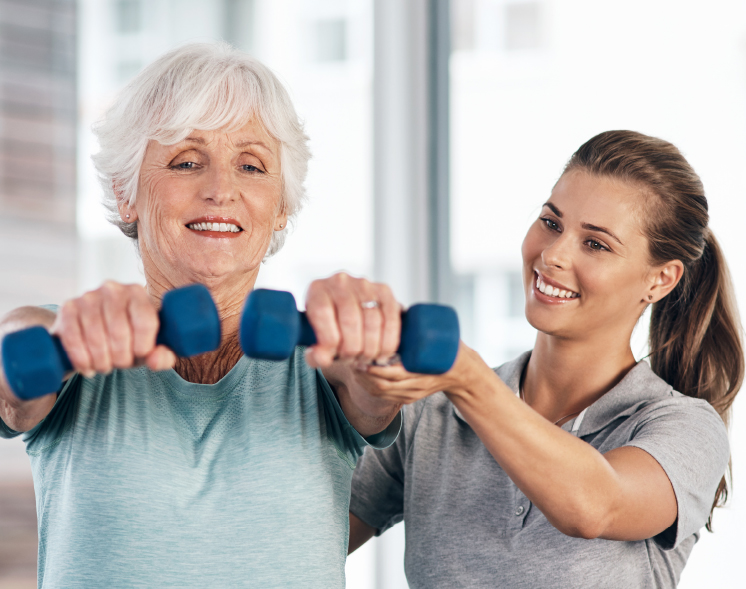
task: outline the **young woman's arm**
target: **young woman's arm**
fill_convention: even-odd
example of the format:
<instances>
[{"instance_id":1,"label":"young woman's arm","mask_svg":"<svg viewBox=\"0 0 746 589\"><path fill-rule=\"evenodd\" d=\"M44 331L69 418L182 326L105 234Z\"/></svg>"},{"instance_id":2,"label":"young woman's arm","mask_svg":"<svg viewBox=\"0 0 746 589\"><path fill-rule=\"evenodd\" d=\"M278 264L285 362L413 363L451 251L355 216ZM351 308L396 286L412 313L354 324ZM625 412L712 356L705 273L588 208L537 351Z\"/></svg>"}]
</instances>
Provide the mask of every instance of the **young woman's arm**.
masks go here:
<instances>
[{"instance_id":1,"label":"young woman's arm","mask_svg":"<svg viewBox=\"0 0 746 589\"><path fill-rule=\"evenodd\" d=\"M447 394L492 455L516 484L557 529L570 536L619 540L642 540L661 533L675 522L677 515L677 503L672 485L660 464L649 453L634 447L624 447L602 454L589 444L549 422L524 403L477 357L470 359L474 375L467 388L457 388Z\"/></svg>"},{"instance_id":2,"label":"young woman's arm","mask_svg":"<svg viewBox=\"0 0 746 589\"><path fill-rule=\"evenodd\" d=\"M409 402L443 389L495 459L520 489L557 529L573 537L624 540L641 540L655 536L670 527L677 519L677 502L673 488L664 470L649 453L634 447L622 447L602 455L589 444L549 422L518 398L481 359L475 352L463 346L456 366L444 377L414 376L396 367L371 367L368 372L383 396Z\"/></svg>"}]
</instances>

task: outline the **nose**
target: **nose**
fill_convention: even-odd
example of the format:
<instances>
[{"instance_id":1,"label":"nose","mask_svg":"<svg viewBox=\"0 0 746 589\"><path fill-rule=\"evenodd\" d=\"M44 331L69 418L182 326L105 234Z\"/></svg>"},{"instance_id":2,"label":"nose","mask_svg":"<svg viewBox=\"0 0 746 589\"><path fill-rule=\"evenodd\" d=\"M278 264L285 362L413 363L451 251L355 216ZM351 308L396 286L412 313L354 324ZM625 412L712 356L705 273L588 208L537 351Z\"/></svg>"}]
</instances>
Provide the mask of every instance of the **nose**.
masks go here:
<instances>
[{"instance_id":1,"label":"nose","mask_svg":"<svg viewBox=\"0 0 746 589\"><path fill-rule=\"evenodd\" d=\"M222 205L238 198L238 190L233 178L231 165L211 165L205 177L205 184L202 191L202 196L204 200L211 201L217 205Z\"/></svg>"},{"instance_id":2,"label":"nose","mask_svg":"<svg viewBox=\"0 0 746 589\"><path fill-rule=\"evenodd\" d=\"M571 266L570 241L567 235L563 233L552 242L545 247L541 254L542 262L548 267L554 267L560 269L567 269Z\"/></svg>"}]
</instances>

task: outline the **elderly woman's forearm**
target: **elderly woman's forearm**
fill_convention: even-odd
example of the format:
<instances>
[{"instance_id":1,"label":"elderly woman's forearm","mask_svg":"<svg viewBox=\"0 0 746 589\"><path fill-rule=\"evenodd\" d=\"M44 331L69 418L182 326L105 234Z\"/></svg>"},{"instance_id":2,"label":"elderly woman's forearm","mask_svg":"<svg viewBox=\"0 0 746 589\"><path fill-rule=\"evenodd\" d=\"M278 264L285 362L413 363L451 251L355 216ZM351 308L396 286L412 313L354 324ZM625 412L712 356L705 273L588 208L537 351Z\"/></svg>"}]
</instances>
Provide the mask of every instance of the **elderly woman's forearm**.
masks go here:
<instances>
[{"instance_id":1,"label":"elderly woman's forearm","mask_svg":"<svg viewBox=\"0 0 746 589\"><path fill-rule=\"evenodd\" d=\"M6 379L4 369L0 364L0 418L10 428L16 431L29 431L47 415L56 402L56 394L49 395L28 401L21 400L11 390ZM39 325L50 328L56 316L52 311L38 307L21 307L5 315L0 322L0 340L7 334L32 326Z\"/></svg>"},{"instance_id":2,"label":"elderly woman's forearm","mask_svg":"<svg viewBox=\"0 0 746 589\"><path fill-rule=\"evenodd\" d=\"M381 432L393 421L401 408L402 404L370 393L358 379L352 366L346 363L338 362L323 370L323 374L332 388L343 412L350 423L364 438Z\"/></svg>"}]
</instances>

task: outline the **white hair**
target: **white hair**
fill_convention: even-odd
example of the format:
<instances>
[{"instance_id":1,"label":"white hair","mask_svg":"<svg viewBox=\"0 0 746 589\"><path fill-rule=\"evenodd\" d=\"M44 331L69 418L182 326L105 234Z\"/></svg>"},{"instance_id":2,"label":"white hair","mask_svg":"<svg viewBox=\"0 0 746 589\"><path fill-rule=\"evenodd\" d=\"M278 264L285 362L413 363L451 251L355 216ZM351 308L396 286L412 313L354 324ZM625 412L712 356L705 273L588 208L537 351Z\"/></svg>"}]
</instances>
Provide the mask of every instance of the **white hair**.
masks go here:
<instances>
[{"instance_id":1,"label":"white hair","mask_svg":"<svg viewBox=\"0 0 746 589\"><path fill-rule=\"evenodd\" d=\"M149 140L156 140L165 145L171 145L183 140L194 130L239 129L255 116L280 144L280 160L282 184L282 203L290 221L299 212L305 199L305 182L310 154L307 136L286 90L272 71L257 60L225 43L208 44L195 42L170 51L148 66L123 89L115 102L92 128L102 148L93 158L103 190L108 220L137 243L137 223L125 223L120 217L117 205L118 198L134 206L137 195L140 169ZM275 231L265 258L274 254L283 246L287 232L287 227L281 231Z\"/></svg>"}]
</instances>

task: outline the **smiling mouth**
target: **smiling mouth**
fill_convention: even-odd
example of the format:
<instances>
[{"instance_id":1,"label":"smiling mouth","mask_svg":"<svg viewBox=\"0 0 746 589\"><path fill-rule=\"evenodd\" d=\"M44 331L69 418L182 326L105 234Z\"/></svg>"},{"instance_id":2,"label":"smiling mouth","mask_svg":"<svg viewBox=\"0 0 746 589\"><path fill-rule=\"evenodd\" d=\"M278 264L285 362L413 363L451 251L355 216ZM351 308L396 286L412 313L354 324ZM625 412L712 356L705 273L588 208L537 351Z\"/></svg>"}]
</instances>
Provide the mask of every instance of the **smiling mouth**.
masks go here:
<instances>
[{"instance_id":1,"label":"smiling mouth","mask_svg":"<svg viewBox=\"0 0 746 589\"><path fill-rule=\"evenodd\" d=\"M543 294L550 297L562 299L570 299L579 298L580 294L570 290L562 289L548 285L543 281L540 275L536 272L536 279L535 284L537 289Z\"/></svg>"},{"instance_id":2,"label":"smiling mouth","mask_svg":"<svg viewBox=\"0 0 746 589\"><path fill-rule=\"evenodd\" d=\"M197 223L186 224L188 228L196 231L204 231L224 233L238 233L243 231L243 229L232 223L215 222L201 222Z\"/></svg>"}]
</instances>

